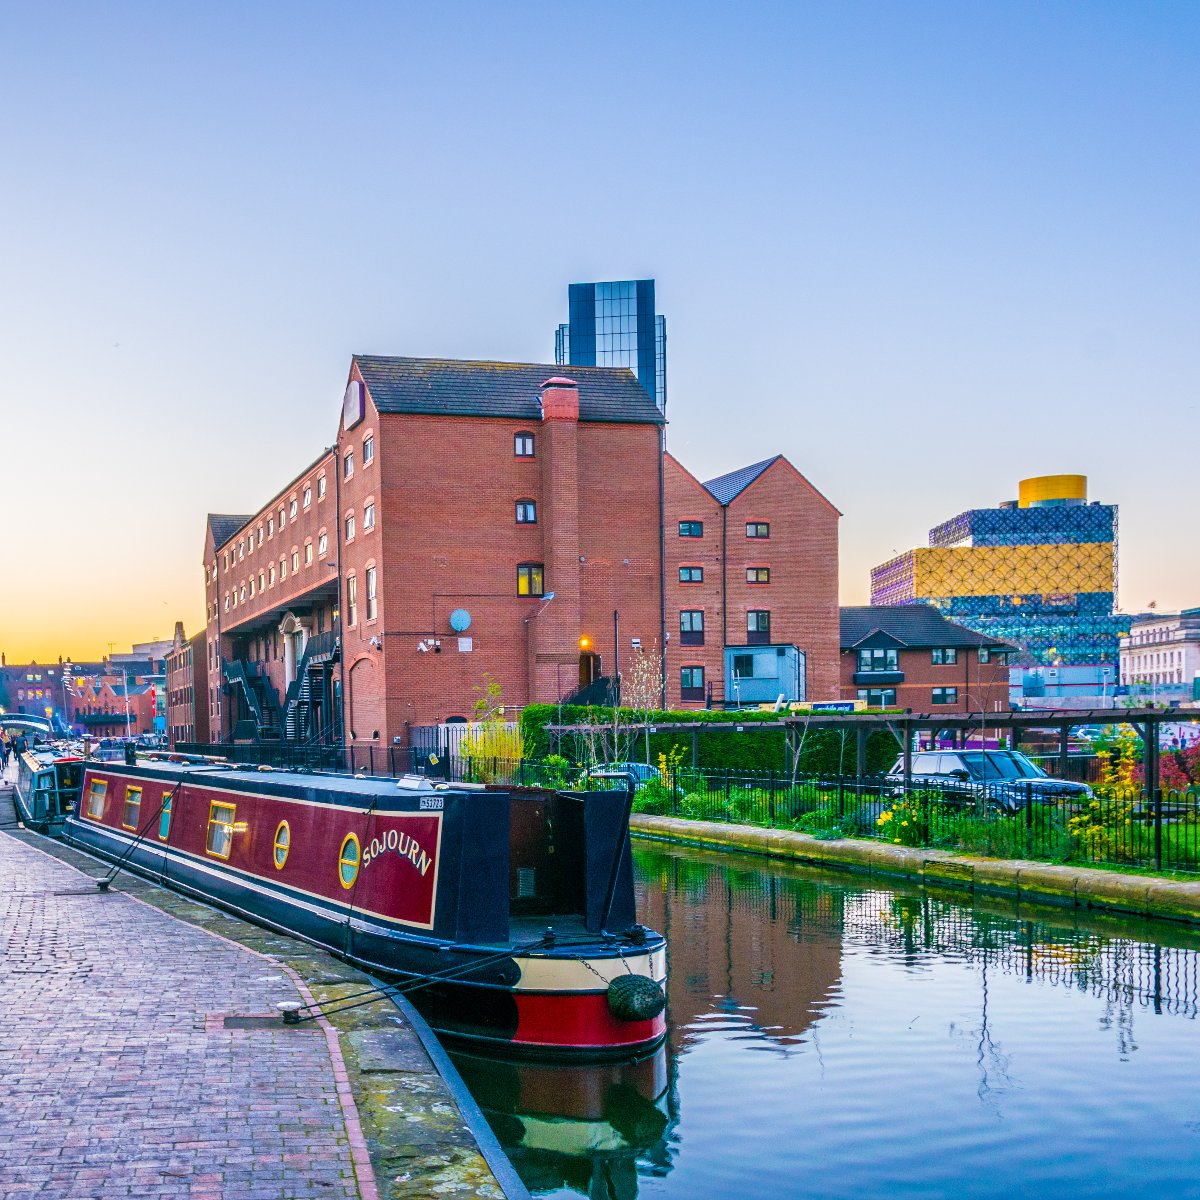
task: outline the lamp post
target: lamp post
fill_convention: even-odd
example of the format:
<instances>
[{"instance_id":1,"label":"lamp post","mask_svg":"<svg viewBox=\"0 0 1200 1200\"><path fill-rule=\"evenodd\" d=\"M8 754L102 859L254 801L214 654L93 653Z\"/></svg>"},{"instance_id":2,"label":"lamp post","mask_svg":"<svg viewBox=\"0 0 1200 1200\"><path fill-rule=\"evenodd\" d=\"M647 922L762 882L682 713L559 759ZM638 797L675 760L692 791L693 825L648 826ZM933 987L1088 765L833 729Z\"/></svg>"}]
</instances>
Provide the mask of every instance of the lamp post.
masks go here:
<instances>
[{"instance_id":1,"label":"lamp post","mask_svg":"<svg viewBox=\"0 0 1200 1200\"><path fill-rule=\"evenodd\" d=\"M121 671L124 695L125 711L126 740L130 739L130 715L128 689L127 674L126 669L122 666Z\"/></svg>"}]
</instances>

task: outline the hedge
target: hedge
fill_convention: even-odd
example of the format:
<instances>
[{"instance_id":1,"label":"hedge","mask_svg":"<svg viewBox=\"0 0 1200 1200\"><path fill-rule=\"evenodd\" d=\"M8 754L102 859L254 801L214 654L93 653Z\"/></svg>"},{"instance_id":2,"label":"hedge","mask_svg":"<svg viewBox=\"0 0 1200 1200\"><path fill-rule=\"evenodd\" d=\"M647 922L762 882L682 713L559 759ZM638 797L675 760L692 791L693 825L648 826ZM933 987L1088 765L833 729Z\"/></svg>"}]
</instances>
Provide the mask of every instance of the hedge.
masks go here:
<instances>
[{"instance_id":1,"label":"hedge","mask_svg":"<svg viewBox=\"0 0 1200 1200\"><path fill-rule=\"evenodd\" d=\"M703 731L697 736L698 768L792 771L783 729L753 730L753 725L779 720L774 712L687 710L650 713L649 725L672 723L702 725L737 721L744 730ZM574 762L582 762L585 751L579 735L563 735L555 749L546 725L611 725L611 708L539 704L526 706L520 715L525 757L539 760L556 751ZM854 774L856 763L856 740L852 732L825 728L809 730L805 736L798 769L805 774ZM884 729L871 734L867 739L866 762L868 774L885 772L891 767L899 751L896 739ZM692 765L692 736L684 733L656 733L649 736L651 764L676 746L683 748L683 765ZM623 724L642 724L646 715L620 708L617 719ZM639 735L633 757L641 762L646 757L644 735Z\"/></svg>"}]
</instances>

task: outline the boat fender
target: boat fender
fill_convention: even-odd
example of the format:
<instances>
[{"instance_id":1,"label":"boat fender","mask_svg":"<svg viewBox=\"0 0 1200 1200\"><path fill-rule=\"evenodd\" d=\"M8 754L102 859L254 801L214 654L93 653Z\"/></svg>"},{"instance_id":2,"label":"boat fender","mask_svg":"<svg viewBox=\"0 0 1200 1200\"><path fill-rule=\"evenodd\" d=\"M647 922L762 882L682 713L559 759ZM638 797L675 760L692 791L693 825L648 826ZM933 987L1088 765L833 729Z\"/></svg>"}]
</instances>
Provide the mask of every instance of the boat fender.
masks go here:
<instances>
[{"instance_id":1,"label":"boat fender","mask_svg":"<svg viewBox=\"0 0 1200 1200\"><path fill-rule=\"evenodd\" d=\"M629 1022L650 1020L659 1015L665 1008L666 1000L662 987L655 981L644 975L627 974L611 980L607 992L607 1002L612 1015L622 1021Z\"/></svg>"}]
</instances>

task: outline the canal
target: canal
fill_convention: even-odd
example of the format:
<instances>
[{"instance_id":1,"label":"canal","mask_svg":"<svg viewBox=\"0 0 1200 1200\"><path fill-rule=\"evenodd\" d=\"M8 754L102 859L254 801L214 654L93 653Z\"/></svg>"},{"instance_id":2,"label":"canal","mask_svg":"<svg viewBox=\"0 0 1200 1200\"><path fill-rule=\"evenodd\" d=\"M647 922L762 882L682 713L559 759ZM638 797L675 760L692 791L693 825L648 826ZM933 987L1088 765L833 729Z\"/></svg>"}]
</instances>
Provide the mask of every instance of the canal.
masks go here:
<instances>
[{"instance_id":1,"label":"canal","mask_svg":"<svg viewBox=\"0 0 1200 1200\"><path fill-rule=\"evenodd\" d=\"M1003 901L967 904L900 885L890 887L747 856L683 849L637 841L635 845L640 914L670 939L669 1038L662 1052L639 1064L581 1069L501 1064L457 1054L456 1062L530 1191L551 1197L728 1199L921 1197L998 1198L1016 1193L1079 1200L1153 1194L1200 1197L1200 1027L1200 932L1164 924L1076 919L1075 912L1021 908Z\"/></svg>"}]
</instances>

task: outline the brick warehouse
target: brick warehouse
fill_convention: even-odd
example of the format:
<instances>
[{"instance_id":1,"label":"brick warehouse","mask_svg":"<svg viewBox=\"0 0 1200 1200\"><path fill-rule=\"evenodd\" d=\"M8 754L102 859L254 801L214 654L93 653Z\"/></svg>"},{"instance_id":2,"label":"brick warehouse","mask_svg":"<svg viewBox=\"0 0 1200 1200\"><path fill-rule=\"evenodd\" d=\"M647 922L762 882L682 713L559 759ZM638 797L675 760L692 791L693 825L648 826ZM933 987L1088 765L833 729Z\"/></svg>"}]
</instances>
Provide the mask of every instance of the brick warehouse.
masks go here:
<instances>
[{"instance_id":1,"label":"brick warehouse","mask_svg":"<svg viewBox=\"0 0 1200 1200\"><path fill-rule=\"evenodd\" d=\"M749 609L742 539L716 537L722 513L728 530L752 520L770 533L750 547L774 574L753 595L770 595L767 641L790 646L804 664L799 694L828 699L837 696L837 512L781 456L745 470L748 477L729 498L705 491L709 505L697 519L683 467L662 451L663 417L631 372L625 369L572 367L570 380L549 365L354 356L335 442L252 516L209 515L205 543L207 686L197 685L197 708L207 701L214 741L234 736L406 744L411 728L471 716L488 677L499 683L506 705L554 701L612 673L614 610L620 615L618 671L627 671L638 646L655 655L666 646L666 701L697 705L734 699L724 684L724 639L734 648L763 641L745 626ZM710 532L694 539L717 557L712 596L698 606L679 579L680 522L707 519ZM724 626L727 638L681 652L684 607L703 608L714 631ZM697 691L695 666L706 674Z\"/></svg>"}]
</instances>

